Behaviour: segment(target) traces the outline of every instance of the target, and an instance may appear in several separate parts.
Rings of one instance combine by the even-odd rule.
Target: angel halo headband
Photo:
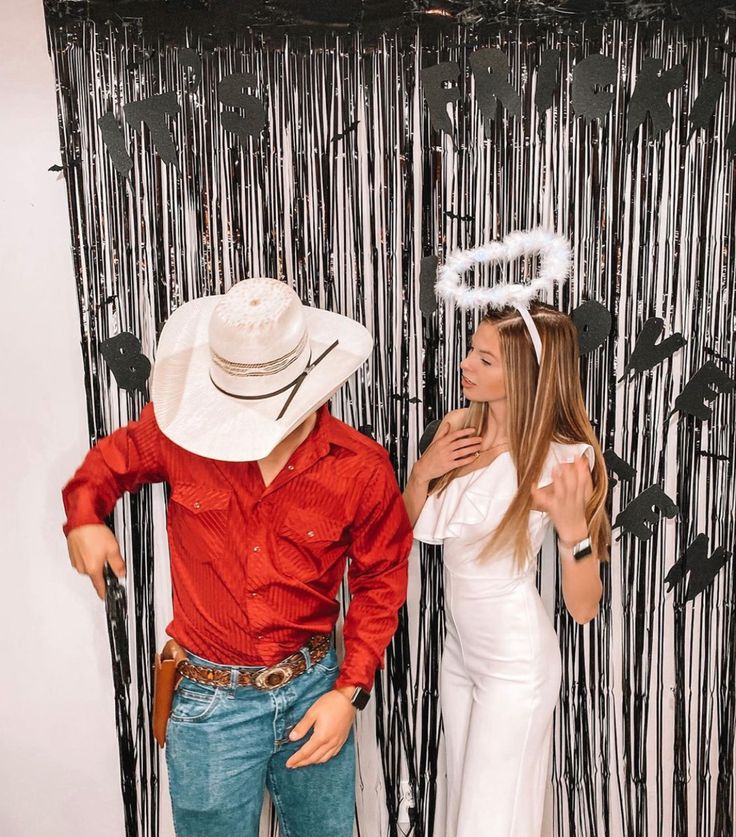
[[[562,284],[568,275],[571,264],[571,252],[569,243],[565,237],[545,229],[537,228],[532,230],[511,232],[500,241],[495,241],[469,249],[452,251],[439,270],[435,290],[437,295],[464,310],[490,308],[498,310],[508,307],[515,307],[523,318],[531,337],[538,363],[541,363],[542,345],[538,330],[528,309],[531,302],[543,291],[552,292],[555,286]],[[502,283],[489,287],[470,287],[463,282],[461,274],[472,267],[482,264],[506,264],[519,258],[539,254],[539,267],[537,276],[529,283]]]

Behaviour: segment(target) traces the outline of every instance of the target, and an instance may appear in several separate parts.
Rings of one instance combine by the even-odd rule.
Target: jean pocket
[[[336,674],[339,668],[339,663],[335,649],[333,648],[318,662],[314,664],[314,669],[328,675],[332,675]]]
[[[207,686],[184,678],[174,695],[172,704],[171,719],[178,722],[196,722],[205,720],[211,716],[217,705],[221,690],[213,686]]]

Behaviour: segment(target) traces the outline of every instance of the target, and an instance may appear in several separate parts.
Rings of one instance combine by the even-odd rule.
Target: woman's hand
[[[419,481],[427,483],[453,469],[474,461],[476,454],[480,452],[482,439],[474,428],[468,428],[452,431],[450,422],[446,421],[441,425],[431,443],[424,453],[416,462],[412,470],[412,476]]]
[[[582,455],[572,462],[557,464],[552,471],[552,483],[542,488],[537,487],[532,489],[532,497],[534,508],[546,513],[550,516],[562,545],[572,546],[587,536],[586,505],[593,491],[592,481],[587,458]]]
[[[562,573],[561,584],[564,602],[569,613],[578,624],[584,625],[596,616],[602,595],[598,558],[592,554],[579,560],[574,560],[571,551],[574,545],[588,536],[588,530],[585,512],[587,502],[592,494],[593,486],[587,458],[583,455],[572,462],[559,464],[552,470],[552,483],[544,488],[534,488],[532,494],[534,507],[548,514],[556,528],[559,541]]]

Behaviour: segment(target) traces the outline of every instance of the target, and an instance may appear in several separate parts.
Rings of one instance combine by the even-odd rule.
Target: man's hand
[[[119,579],[125,576],[126,567],[120,551],[118,543],[112,531],[105,524],[89,524],[74,528],[68,533],[67,543],[71,564],[80,574],[88,575],[100,599],[105,600],[105,585],[103,572],[106,562]]]
[[[313,726],[314,730],[310,739],[286,761],[286,767],[292,768],[326,762],[340,751],[348,736],[355,718],[356,710],[350,702],[350,697],[346,692],[353,693],[353,688],[334,690],[323,695],[312,704],[304,716],[288,735],[291,740],[300,740]]]

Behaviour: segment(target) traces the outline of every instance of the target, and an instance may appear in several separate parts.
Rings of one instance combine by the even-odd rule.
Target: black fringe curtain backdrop
[[[403,485],[427,423],[462,403],[457,369],[474,322],[436,303],[432,291],[436,263],[448,252],[541,224],[569,236],[573,249],[573,275],[555,302],[575,315],[586,348],[581,367],[587,403],[612,472],[611,513],[617,525],[599,618],[582,629],[566,616],[557,585],[554,550],[542,550],[540,582],[552,578],[555,622],[563,659],[563,683],[556,715],[551,790],[556,835],[733,835],[736,609],[733,566],[736,424],[734,400],[736,60],[728,5],[700,4],[701,16],[673,4],[590,3],[591,18],[553,16],[533,3],[517,3],[518,21],[488,20],[488,4],[414,4],[394,21],[380,4],[345,4],[342,25],[323,29],[303,4],[253,4],[249,21],[229,3],[183,4],[177,29],[169,3],[47,3],[49,48],[56,72],[63,169],[67,181],[91,442],[135,416],[147,398],[147,377],[161,325],[176,306],[250,276],[278,276],[293,285],[305,301],[359,319],[377,338],[372,358],[332,401],[333,413],[387,446]],[[415,546],[411,593],[359,735],[358,835],[443,835],[438,669],[443,636],[441,556],[437,548]],[[113,523],[129,565],[127,592],[110,580],[108,606],[127,836],[159,833],[159,762],[150,727],[151,669],[155,648],[153,546],[161,521],[160,495],[149,488],[119,504]],[[506,275],[528,275],[529,265],[508,265]]]

